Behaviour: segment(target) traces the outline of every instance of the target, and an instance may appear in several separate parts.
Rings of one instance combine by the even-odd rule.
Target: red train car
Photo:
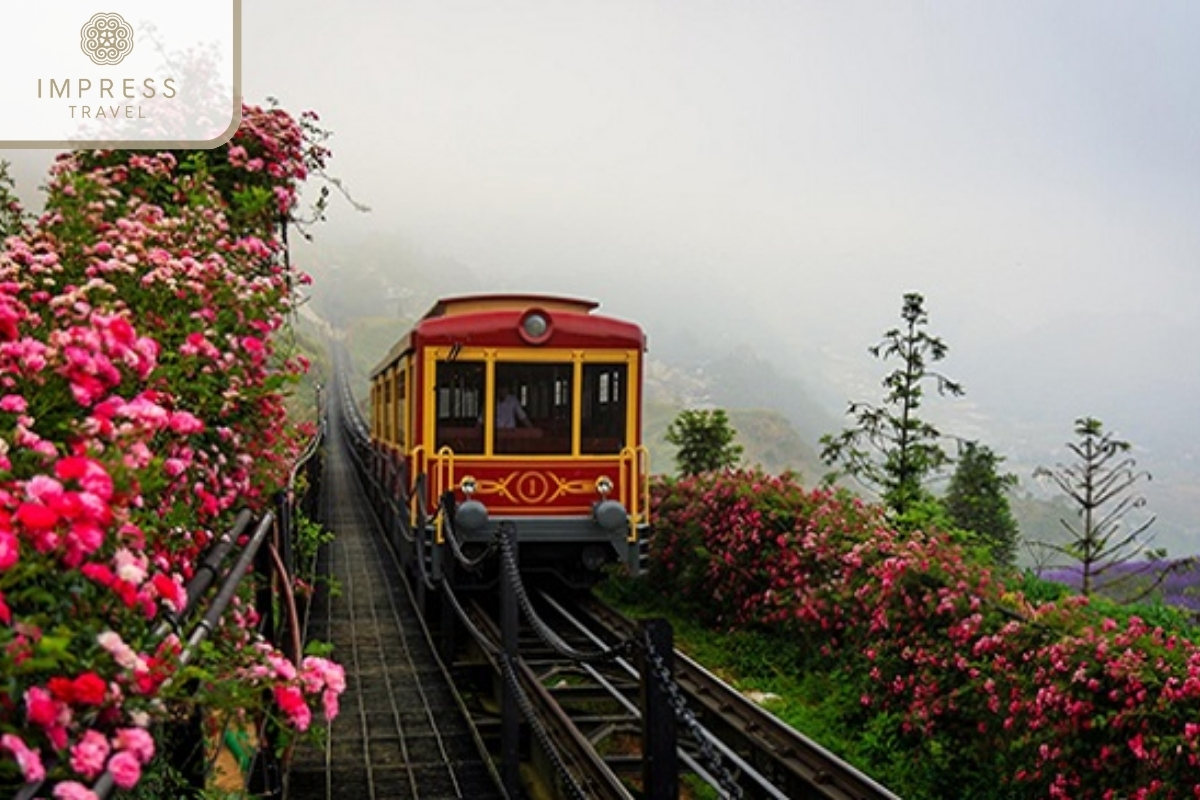
[[[498,294],[442,298],[392,349],[371,374],[370,412],[372,442],[403,458],[410,478],[425,475],[426,504],[433,509],[445,492],[455,492],[455,531],[470,543],[491,541],[500,522],[509,521],[516,525],[523,571],[551,570],[571,582],[587,581],[606,563],[618,562],[637,569],[642,535],[648,523],[648,458],[642,443],[642,374],[646,337],[638,325],[595,313],[598,304],[589,300],[524,294]],[[444,535],[435,522],[427,536]]]

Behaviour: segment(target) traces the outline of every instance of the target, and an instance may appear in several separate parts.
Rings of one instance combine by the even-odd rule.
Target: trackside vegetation
[[[328,158],[308,114],[298,120],[281,110],[244,106],[240,128],[226,147],[197,151],[82,151],[62,154],[51,169],[44,214],[31,219],[12,202],[0,171],[0,308],[0,795],[13,797],[24,784],[45,782],[37,796],[68,800],[96,798],[91,788],[104,773],[133,797],[186,797],[201,791],[193,782],[181,786],[158,735],[164,724],[202,714],[254,722],[270,715],[284,733],[283,744],[336,714],[345,676],[340,666],[314,654],[296,664],[258,635],[253,603],[236,601],[195,659],[183,664],[179,635],[161,632],[163,619],[187,603],[185,587],[200,556],[242,508],[268,509],[311,430],[292,425],[284,408],[288,389],[307,365],[281,344],[301,278],[288,268],[283,234],[303,180]]]
[[[815,735],[908,800],[951,798],[1180,798],[1200,795],[1200,648],[1185,615],[1160,606],[1121,607],[999,568],[936,530],[895,531],[884,510],[834,488],[806,489],[789,476],[729,470],[679,479],[658,478],[653,489],[655,522],[648,575],[637,584],[636,594],[661,598],[656,613],[667,609],[752,652],[756,675],[794,676],[797,695],[777,702]],[[781,642],[767,668],[758,637]]]

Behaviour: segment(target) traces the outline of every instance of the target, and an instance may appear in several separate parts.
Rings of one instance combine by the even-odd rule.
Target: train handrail
[[[638,541],[638,527],[648,524],[650,504],[649,492],[648,451],[643,444],[632,447],[624,447],[619,458],[622,499],[629,513],[630,528],[627,540],[631,543]]]

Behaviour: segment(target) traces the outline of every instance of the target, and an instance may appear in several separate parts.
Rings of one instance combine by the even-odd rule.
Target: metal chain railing
[[[707,733],[689,706],[662,655],[657,652],[648,637],[638,641],[645,657],[650,665],[651,678],[655,680],[666,695],[678,722],[686,728],[699,748],[700,763],[716,777],[725,798],[732,800],[741,800],[744,791],[735,776],[725,765],[720,755],[713,746]]]
[[[604,663],[630,655],[637,642],[636,638],[594,651],[583,651],[571,646],[541,619],[528,596],[521,578],[515,550],[515,525],[509,521],[500,522],[499,537],[502,563],[501,568],[507,571],[517,600],[524,616],[537,636],[544,644],[563,657],[582,663]]]
[[[569,791],[572,800],[587,800],[587,796],[575,780],[567,765],[563,760],[550,734],[542,724],[532,703],[520,685],[512,659],[507,654],[499,653],[499,659],[504,679],[515,699],[522,715],[529,725],[531,731],[537,739],[554,770]]]
[[[456,560],[460,565],[469,570],[475,570],[479,568],[498,551],[500,538],[499,533],[493,536],[484,549],[478,556],[470,557],[464,551],[455,526],[456,501],[452,492],[445,492],[441,499],[443,526],[446,541],[448,542]]]

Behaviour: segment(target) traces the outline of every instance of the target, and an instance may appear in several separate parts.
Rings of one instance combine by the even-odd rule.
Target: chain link
[[[631,639],[597,651],[581,651],[571,646],[555,633],[537,614],[521,580],[514,547],[515,535],[515,527],[510,521],[500,523],[500,546],[502,557],[502,568],[507,571],[521,610],[535,633],[542,642],[563,657],[582,663],[601,663],[610,662],[630,654],[636,644],[636,639]]]
[[[455,526],[455,499],[452,492],[446,492],[441,499],[443,525],[445,530],[445,536],[456,559],[462,567],[468,570],[476,570],[486,562],[499,548],[499,532],[488,543],[484,551],[474,558],[467,556],[463,550]]]
[[[651,675],[647,678],[656,680],[666,695],[677,720],[686,728],[699,747],[701,763],[716,777],[724,796],[733,800],[743,800],[743,789],[733,773],[726,767],[720,755],[713,746],[696,716],[689,706],[663,657],[654,648],[648,637],[644,637],[640,643],[650,667]]]
[[[538,740],[556,772],[565,783],[573,800],[587,800],[587,797],[575,780],[554,743],[549,733],[541,722],[534,707],[518,681],[516,671],[509,656],[502,653],[499,657],[505,680],[533,734]]]

